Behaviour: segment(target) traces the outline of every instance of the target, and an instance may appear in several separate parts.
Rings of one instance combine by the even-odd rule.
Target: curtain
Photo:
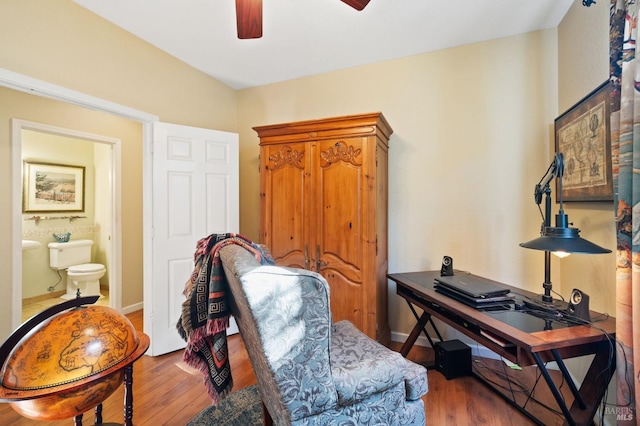
[[[639,386],[640,349],[633,351],[640,342],[640,311],[634,307],[640,306],[640,81],[636,58],[636,42],[638,18],[638,5],[635,0],[611,0],[610,11],[610,77],[611,111],[611,137],[614,195],[617,235],[616,280],[616,334],[618,342],[617,359],[617,406],[615,411],[618,424],[636,424],[636,409],[640,396],[636,390]]]

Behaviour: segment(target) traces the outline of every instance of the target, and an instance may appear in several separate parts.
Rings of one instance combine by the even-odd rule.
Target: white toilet
[[[99,281],[106,271],[105,265],[99,264],[91,263],[91,247],[94,241],[88,240],[76,240],[71,242],[61,243],[53,242],[48,244],[50,257],[50,267],[54,269],[67,271],[67,293],[61,297],[64,299],[72,299],[76,297],[77,290],[80,290],[81,296],[89,296],[98,295],[103,297],[100,292],[100,285]]]

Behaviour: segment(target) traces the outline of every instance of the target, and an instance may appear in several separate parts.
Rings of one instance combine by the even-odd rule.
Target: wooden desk
[[[606,317],[592,310],[591,319],[597,321],[590,325],[569,325],[561,317],[557,320],[543,319],[524,310],[480,311],[435,291],[433,283],[440,271],[425,271],[408,273],[389,274],[388,278],[396,283],[398,294],[406,300],[418,321],[400,351],[405,357],[422,331],[431,343],[432,339],[425,330],[425,324],[431,323],[440,337],[431,318],[436,318],[464,334],[504,358],[522,367],[534,365],[538,367],[565,418],[565,425],[590,425],[615,369],[615,317]],[[564,359],[595,354],[580,388],[576,386],[564,363]],[[556,362],[574,397],[574,401],[569,408],[547,369],[546,362]],[[540,420],[531,414],[506,392],[500,390],[485,381],[490,386],[535,421],[542,425]],[[516,296],[516,300],[520,301],[528,297],[537,298],[536,294],[506,285]],[[413,306],[421,308],[424,312],[419,316]]]

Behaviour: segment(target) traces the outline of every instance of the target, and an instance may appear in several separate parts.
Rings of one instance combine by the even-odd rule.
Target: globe
[[[128,318],[111,308],[102,306],[84,306],[80,305],[56,314],[46,319],[30,330],[11,348],[2,347],[10,351],[2,364],[1,374],[0,401],[9,402],[14,410],[26,417],[37,420],[59,420],[76,416],[100,404],[122,384],[124,377],[124,368],[140,357],[149,346],[149,338],[143,333],[138,334]]]

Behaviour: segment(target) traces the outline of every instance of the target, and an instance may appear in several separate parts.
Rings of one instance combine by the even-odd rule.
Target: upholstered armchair
[[[322,276],[312,271],[274,266],[261,266],[248,251],[237,245],[229,245],[219,251],[231,294],[230,304],[255,372],[261,399],[275,425],[425,425],[425,408],[421,398],[427,391],[427,370],[367,337],[348,321],[332,322],[329,301],[329,285]]]

